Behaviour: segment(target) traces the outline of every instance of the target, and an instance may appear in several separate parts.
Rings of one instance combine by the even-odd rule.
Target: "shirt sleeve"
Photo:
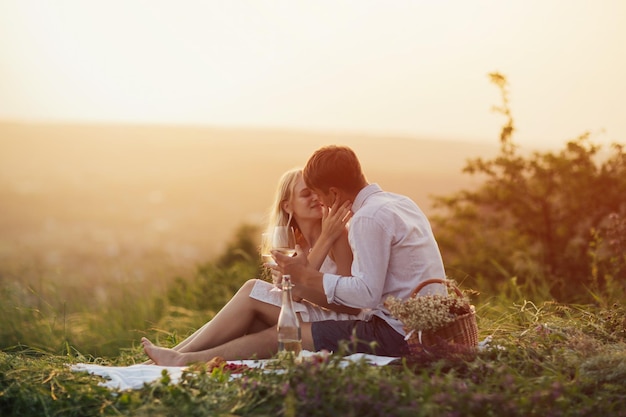
[[[375,308],[380,305],[385,283],[389,262],[392,243],[392,236],[385,228],[381,219],[362,217],[351,221],[349,232],[349,238],[354,256],[352,267],[351,276],[343,277],[333,274],[324,274],[323,281],[324,289],[328,302],[358,308]]]

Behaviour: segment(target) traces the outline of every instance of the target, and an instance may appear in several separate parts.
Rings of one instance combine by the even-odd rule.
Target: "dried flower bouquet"
[[[385,305],[392,314],[402,322],[407,333],[407,341],[412,352],[423,351],[425,346],[432,347],[443,343],[463,348],[472,348],[476,346],[478,341],[478,335],[474,308],[470,303],[468,297],[460,291],[453,281],[442,279],[430,279],[421,283],[413,292],[412,296],[406,300],[401,300],[394,297],[388,297],[385,301]],[[432,283],[445,284],[450,290],[447,295],[436,294],[428,295],[417,295],[422,288]]]

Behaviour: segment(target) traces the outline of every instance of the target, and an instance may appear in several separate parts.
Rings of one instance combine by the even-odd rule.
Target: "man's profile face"
[[[316,194],[317,194],[319,200],[324,206],[328,207],[332,207],[335,201],[336,197],[336,193],[333,193],[330,188],[327,192],[324,192],[320,189],[313,189],[312,191]]]

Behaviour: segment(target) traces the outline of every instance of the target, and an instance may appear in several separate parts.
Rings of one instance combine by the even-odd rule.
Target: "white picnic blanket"
[[[91,374],[101,376],[108,380],[99,383],[99,385],[112,389],[118,389],[122,390],[131,389],[138,389],[143,387],[144,383],[149,383],[157,380],[162,377],[162,371],[167,370],[172,383],[176,383],[180,380],[183,371],[186,367],[172,367],[140,364],[128,366],[107,366],[92,364],[79,363],[71,366],[71,370],[77,372],[85,371]]]
[[[86,372],[106,378],[106,380],[98,384],[111,389],[127,390],[130,389],[139,389],[143,387],[145,383],[150,383],[159,380],[162,376],[162,371],[167,370],[172,384],[178,383],[186,367],[179,367],[137,364],[129,366],[107,366],[92,364],[79,363],[70,366],[71,370],[77,372]],[[344,362],[347,364],[351,361],[355,361],[364,360],[373,365],[384,366],[399,358],[361,354],[354,354],[344,358]],[[229,361],[229,363],[240,364],[244,364],[252,368],[263,368],[270,360],[241,360],[239,361]],[[303,351],[301,355],[307,357],[315,354],[311,352]]]

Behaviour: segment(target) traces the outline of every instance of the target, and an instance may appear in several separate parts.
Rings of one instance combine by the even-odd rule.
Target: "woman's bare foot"
[[[171,349],[164,348],[156,346],[149,340],[144,337],[141,340],[145,352],[155,364],[163,366],[183,366],[187,365],[184,355]]]

